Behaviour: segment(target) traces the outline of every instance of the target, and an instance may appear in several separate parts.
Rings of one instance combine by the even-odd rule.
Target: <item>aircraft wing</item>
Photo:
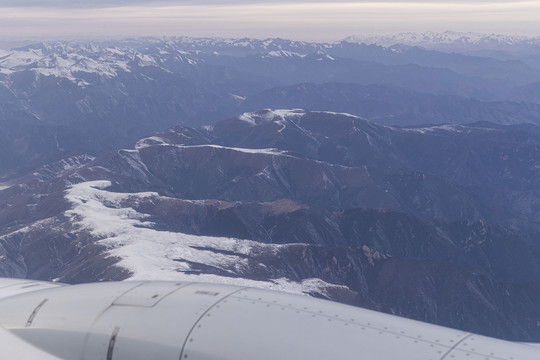
[[[27,285],[10,282],[10,286],[3,286],[0,279],[0,324],[8,330],[0,333],[19,337],[22,351],[26,348],[42,351],[62,359],[93,359],[116,360],[151,359],[248,360],[287,359],[333,359],[376,360],[385,359],[420,360],[540,360],[540,348],[490,338],[363,309],[304,296],[236,286],[180,282],[112,282],[66,286],[44,283],[29,292]],[[29,353],[24,359],[50,359]],[[17,286],[23,292],[15,295]],[[1,292],[9,289],[7,297]]]

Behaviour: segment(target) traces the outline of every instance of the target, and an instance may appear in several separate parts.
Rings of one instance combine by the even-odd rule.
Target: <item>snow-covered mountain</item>
[[[321,48],[331,46],[331,44],[325,44],[313,43],[276,38],[262,39],[247,38],[237,39],[213,37],[207,38],[181,37],[173,37],[167,40],[176,46],[189,50],[193,50],[207,52],[213,52],[224,55],[241,56],[251,54],[268,53],[275,52],[274,53],[285,52],[282,54],[293,53],[306,54],[314,52]]]
[[[515,303],[534,303],[539,296],[535,281],[540,274],[540,251],[534,239],[540,231],[538,191],[540,132],[535,125],[498,126],[490,123],[412,127],[379,126],[353,115],[296,109],[251,111],[206,127],[177,127],[142,138],[129,147],[95,157],[78,155],[38,168],[23,177],[0,184],[0,272],[5,275],[71,282],[152,278],[179,280],[200,280],[249,285],[304,293],[503,337],[532,340],[538,333],[535,320],[539,310],[536,306],[516,307]]]
[[[455,47],[456,49],[460,47],[487,47],[525,45],[540,46],[540,37],[531,37],[511,35],[491,34],[464,32],[447,31],[445,32],[429,32],[421,33],[407,32],[394,34],[380,35],[356,35],[346,38],[345,41],[390,46],[398,44],[402,44],[412,46],[421,46],[434,49],[447,47],[448,48]]]
[[[92,44],[57,43],[44,43],[6,51],[0,57],[0,74],[8,75],[23,71],[30,71],[37,77],[42,76],[46,77],[50,76],[60,79],[67,79],[81,86],[87,85],[87,78],[91,75],[95,75],[100,78],[110,78],[117,77],[120,72],[132,72],[141,67],[160,67],[163,56],[153,56],[139,52],[131,48],[113,47],[105,47]],[[190,53],[177,51],[174,55],[162,50],[158,55],[165,55],[174,56],[177,61],[196,64],[197,60],[186,57]]]

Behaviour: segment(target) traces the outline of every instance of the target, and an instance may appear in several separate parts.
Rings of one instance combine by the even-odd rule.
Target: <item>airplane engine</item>
[[[0,331],[0,343],[23,343],[16,346],[2,346],[3,359],[75,359],[132,360],[139,359],[190,360],[343,359],[366,360],[387,359],[416,360],[540,360],[540,348],[533,346],[494,339],[372,311],[304,296],[238,286],[183,282],[131,281],[70,285],[13,279],[0,279],[0,325],[8,331]]]

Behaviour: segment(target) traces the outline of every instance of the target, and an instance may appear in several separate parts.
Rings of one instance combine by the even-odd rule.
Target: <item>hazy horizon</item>
[[[63,42],[86,43],[93,43],[108,42],[151,39],[166,39],[186,37],[196,39],[212,38],[219,39],[244,39],[244,38],[257,40],[278,39],[318,43],[337,43],[344,40],[349,37],[362,36],[367,37],[388,36],[404,34],[416,34],[429,33],[429,30],[424,32],[392,32],[352,33],[346,36],[339,38],[327,40],[308,40],[291,37],[273,36],[275,37],[227,36],[213,35],[201,36],[181,34],[171,35],[136,35],[96,36],[80,35],[82,36],[43,36],[3,38],[0,34],[0,49],[5,51],[13,48],[22,47],[43,42],[46,43]],[[530,36],[518,34],[478,32],[461,32],[466,34],[505,36],[514,36],[529,39],[540,39],[540,36]],[[447,30],[433,33],[440,34],[448,32],[455,32],[452,30]]]
[[[184,36],[203,37],[216,36],[228,38],[271,38],[278,37],[296,40],[326,42],[337,41],[351,35],[368,34],[385,34],[405,32],[447,31],[506,34],[533,37],[539,36],[540,1],[431,1],[340,1],[336,2],[314,1],[296,1],[282,2],[260,1],[174,1],[170,0],[158,1],[139,0],[131,1],[95,1],[91,3],[78,1],[58,0],[49,1],[46,5],[36,0],[0,0],[0,45],[15,41],[32,40],[114,39],[145,36]]]

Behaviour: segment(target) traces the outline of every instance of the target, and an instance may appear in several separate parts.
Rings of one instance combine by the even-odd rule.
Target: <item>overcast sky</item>
[[[447,0],[425,1],[298,1],[292,0],[284,2],[268,1],[243,1],[193,0],[181,1],[117,0],[113,1],[99,0],[0,0],[0,39],[19,38],[81,38],[107,37],[179,35],[235,37],[281,37],[302,40],[334,41],[354,34],[452,30],[540,36],[540,1],[487,1],[479,0],[459,1]]]

